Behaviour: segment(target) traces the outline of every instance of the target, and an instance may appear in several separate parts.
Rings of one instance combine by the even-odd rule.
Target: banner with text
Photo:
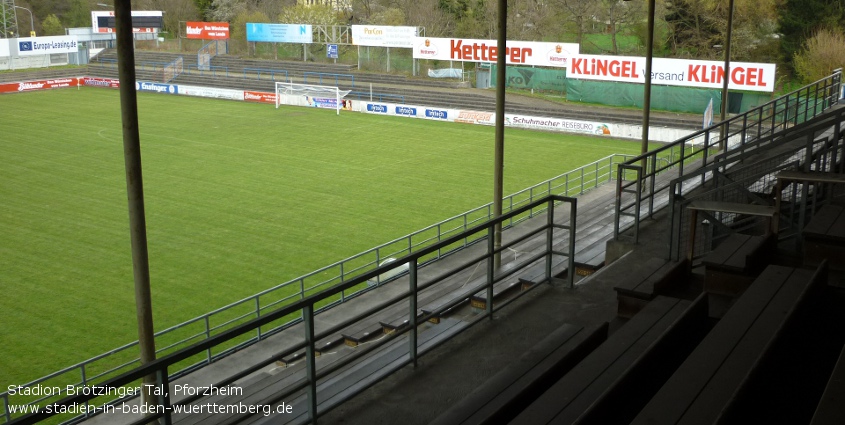
[[[42,80],[8,83],[0,83],[0,93],[7,93],[31,91],[61,88],[76,87],[79,83],[79,79],[75,78],[59,78],[61,79]]]
[[[244,101],[261,103],[274,104],[276,103],[276,94],[271,92],[243,91]]]
[[[414,44],[414,39],[417,35],[417,27],[405,26],[386,26],[364,25],[351,25],[352,37],[352,44],[362,46],[387,47],[391,47],[412,48]]]
[[[69,36],[53,36],[39,37],[17,38],[17,45],[18,55],[23,56],[44,55],[49,54],[74,53],[78,51],[77,35]]]
[[[186,37],[190,39],[220,40],[229,39],[229,24],[226,22],[194,22],[188,21],[186,24]]]
[[[83,81],[83,85],[88,86],[98,87],[113,88],[120,88],[120,83],[118,79],[101,78],[91,77],[84,77]]]
[[[497,40],[456,39],[446,38],[414,37],[413,55],[414,59],[427,59],[453,61],[486,62],[495,63],[498,57]],[[572,43],[561,43],[514,41],[508,40],[506,44],[506,64],[557,67],[567,67],[568,57],[579,54],[579,45]]]
[[[567,72],[567,78],[620,82],[645,83],[646,58],[641,57],[584,55],[571,55]],[[652,65],[652,84],[707,88],[722,88],[724,77],[723,62],[682,59],[654,58]],[[775,64],[731,62],[729,72],[730,76],[729,89],[768,92],[773,92],[775,87]]]
[[[246,23],[247,41],[254,42],[272,42],[295,43],[304,43],[309,44],[313,42],[312,26],[309,24],[277,24],[255,23]]]
[[[244,101],[244,91],[240,90],[195,86],[179,85],[176,94],[183,95],[210,98],[223,99]]]

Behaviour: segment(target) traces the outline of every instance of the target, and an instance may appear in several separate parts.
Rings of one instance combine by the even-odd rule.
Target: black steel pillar
[[[729,91],[728,89],[730,80],[730,63],[732,39],[732,29],[734,6],[734,0],[729,0],[729,6],[724,53],[724,73],[722,93],[722,98],[720,116],[720,121],[725,122],[727,115]],[[720,128],[720,150],[725,150],[727,143],[726,139],[728,132],[724,124]]]
[[[504,126],[506,75],[506,34],[507,0],[498,0],[498,20],[497,61],[496,107],[495,120],[495,143],[494,176],[493,217],[497,218],[502,215],[504,150]],[[501,233],[502,227],[501,223],[497,223],[494,228],[494,246],[496,250],[501,249]],[[494,267],[499,268],[501,264],[501,252],[494,255]]]
[[[122,124],[129,216],[137,317],[141,365],[155,360],[155,346],[150,284],[149,264],[146,231],[137,104],[135,87],[136,77],[135,73],[134,44],[131,17],[131,0],[115,0],[115,11]],[[149,391],[152,387],[144,386],[143,402],[149,405],[157,404],[156,398]],[[152,374],[144,378],[144,385],[156,385],[156,376]]]

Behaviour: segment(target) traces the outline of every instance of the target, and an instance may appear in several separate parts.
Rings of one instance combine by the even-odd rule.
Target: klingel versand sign
[[[654,84],[708,88],[722,88],[725,76],[723,62],[679,59],[653,58],[651,79]],[[646,58],[637,57],[584,55],[575,55],[570,57],[567,73],[567,78],[637,83],[645,83],[645,66]],[[731,62],[729,73],[729,89],[738,90],[773,92],[775,84],[775,64]]]

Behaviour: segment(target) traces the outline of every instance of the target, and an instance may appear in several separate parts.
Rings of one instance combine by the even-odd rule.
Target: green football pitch
[[[138,97],[155,327],[163,329],[490,201],[492,195],[494,128],[363,114],[301,108],[276,109],[270,105],[138,93]],[[119,99],[117,90],[88,88],[0,96],[0,341],[0,391],[137,339]],[[506,195],[613,153],[636,153],[640,143],[606,138],[510,129],[506,130],[505,189]]]

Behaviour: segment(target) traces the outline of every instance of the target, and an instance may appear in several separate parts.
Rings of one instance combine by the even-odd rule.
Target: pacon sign
[[[190,39],[203,39],[212,40],[229,39],[229,24],[226,22],[192,22],[190,21],[186,23],[186,37]]]
[[[710,88],[722,88],[725,75],[723,66],[723,62],[679,59],[654,58],[652,65],[652,84]],[[638,57],[580,55],[569,57],[569,66],[567,72],[568,78],[638,83],[644,83],[646,58]],[[735,90],[773,92],[775,83],[775,64],[732,62],[729,71],[730,77],[729,88]]]
[[[445,38],[415,37],[413,55],[414,59],[428,59],[495,63],[498,57],[497,40],[455,39]],[[569,56],[579,54],[579,44],[567,43],[533,42],[519,41],[506,41],[506,64],[520,64],[537,66],[560,67],[566,67]]]

